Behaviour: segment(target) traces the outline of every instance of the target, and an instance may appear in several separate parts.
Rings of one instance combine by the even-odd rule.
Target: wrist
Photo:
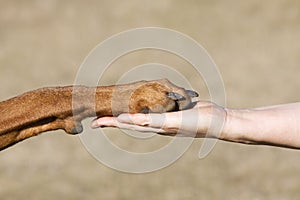
[[[254,110],[246,109],[227,109],[226,107],[226,118],[223,130],[220,139],[229,141],[245,143],[251,144],[252,143],[256,143],[256,141],[258,137],[253,135],[255,133],[250,130],[254,121],[254,115],[255,111]]]

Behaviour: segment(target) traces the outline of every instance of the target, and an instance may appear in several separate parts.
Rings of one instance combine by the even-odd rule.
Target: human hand
[[[195,103],[194,107],[191,109],[181,111],[173,112],[162,113],[140,114],[122,114],[117,117],[105,117],[99,118],[93,121],[92,126],[93,128],[104,127],[115,127],[117,128],[134,130],[142,132],[154,132],[163,135],[175,136],[190,137],[214,137],[218,138],[224,122],[226,121],[226,110],[222,107],[210,102],[199,101]]]

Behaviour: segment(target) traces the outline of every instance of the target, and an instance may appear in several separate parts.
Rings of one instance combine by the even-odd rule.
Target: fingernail
[[[91,125],[92,128],[97,128],[98,127],[98,123],[97,120],[94,120]]]

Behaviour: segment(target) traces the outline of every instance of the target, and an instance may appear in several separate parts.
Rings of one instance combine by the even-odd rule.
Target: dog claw
[[[200,95],[198,93],[192,90],[186,90],[186,93],[191,97],[197,97]]]
[[[147,107],[146,107],[142,109],[141,112],[141,113],[146,114],[148,114],[152,111]]]
[[[180,94],[172,92],[169,92],[167,95],[170,99],[175,100],[180,100],[178,101],[182,100],[185,100],[185,97]]]
[[[75,134],[73,135],[81,133],[83,130],[83,128],[81,124],[77,124],[79,125],[73,127],[70,131],[70,134]]]

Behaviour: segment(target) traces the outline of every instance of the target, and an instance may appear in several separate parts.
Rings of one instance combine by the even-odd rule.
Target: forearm
[[[243,109],[237,110],[231,109],[227,109],[227,116],[225,125],[222,133],[220,139],[230,141],[251,144],[266,144],[276,146],[280,146],[294,148],[300,148],[300,103],[292,103],[294,104],[275,105],[277,106],[266,107],[251,109]]]

